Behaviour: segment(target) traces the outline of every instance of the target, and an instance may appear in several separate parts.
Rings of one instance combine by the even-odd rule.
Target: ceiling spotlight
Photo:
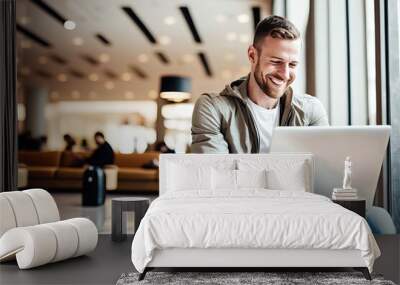
[[[164,20],[164,23],[167,25],[171,25],[175,24],[176,21],[174,17],[170,16],[168,18],[167,16]]]
[[[91,73],[89,76],[89,80],[94,82],[98,80],[99,80],[99,76],[95,73]]]
[[[57,79],[61,82],[66,82],[68,79],[66,74],[62,73],[60,73],[59,75],[58,73]]]
[[[41,64],[46,64],[48,62],[48,58],[44,56],[40,56],[38,59],[38,62]]]
[[[237,16],[237,19],[239,23],[248,23],[249,21],[249,16],[246,14],[241,14]]]
[[[160,43],[163,45],[169,45],[171,41],[171,39],[167,36],[161,36],[160,39]]]
[[[123,81],[130,81],[132,77],[130,73],[128,72],[124,72],[126,73],[123,73],[121,77]]]
[[[248,43],[250,38],[249,39],[249,35],[245,34],[241,34],[239,37],[240,42],[244,43]]]
[[[102,63],[106,63],[110,61],[110,56],[108,54],[104,53],[103,53],[99,55],[99,61]]]
[[[222,23],[226,21],[226,16],[221,14],[220,14],[216,16],[216,20],[218,23]]]
[[[227,34],[226,37],[228,41],[235,41],[237,38],[237,34],[233,32],[231,32]]]
[[[138,57],[138,61],[142,63],[148,62],[148,56],[145,54],[140,54]]]
[[[115,86],[113,82],[109,81],[108,80],[105,84],[105,88],[109,90],[112,90]]]
[[[79,37],[74,37],[72,41],[75,46],[82,46],[84,41],[83,40],[83,39]]]
[[[76,27],[76,25],[74,21],[68,20],[64,22],[64,28],[68,30],[74,30]]]

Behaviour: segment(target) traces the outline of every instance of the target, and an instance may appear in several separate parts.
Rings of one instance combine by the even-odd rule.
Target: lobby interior
[[[3,161],[14,161],[3,176],[11,175],[13,180],[2,179],[1,192],[41,187],[50,192],[57,204],[62,220],[77,217],[86,217],[95,224],[100,235],[99,250],[92,256],[45,266],[40,270],[24,272],[11,264],[0,265],[0,275],[7,284],[78,284],[84,279],[87,284],[112,284],[124,272],[134,271],[129,259],[130,245],[135,228],[133,214],[128,214],[128,240],[122,243],[111,243],[112,199],[119,197],[146,197],[152,201],[158,197],[158,157],[162,152],[189,153],[191,141],[191,122],[194,103],[204,92],[219,92],[230,82],[248,75],[250,67],[247,51],[252,42],[255,27],[261,19],[274,14],[286,17],[298,27],[302,35],[301,61],[293,88],[296,93],[315,95],[326,108],[331,126],[370,125],[392,125],[392,133],[375,196],[374,205],[384,209],[390,214],[397,229],[397,234],[376,236],[385,257],[377,261],[377,272],[395,282],[400,282],[400,239],[400,104],[398,93],[400,89],[400,5],[396,1],[296,0],[142,0],[138,1],[116,0],[20,0],[12,1],[15,11],[15,34],[6,41],[14,46],[13,68],[6,63],[2,70],[8,74],[15,67],[14,90],[4,86],[6,94],[0,103],[16,110],[1,124],[11,126],[9,119],[15,116],[15,130],[4,130],[2,136],[15,135],[11,142],[17,147],[13,151],[2,142]],[[79,159],[88,157],[96,147],[94,135],[101,131],[115,152],[115,162],[105,168],[107,180],[105,204],[95,207],[82,206],[82,181],[87,165],[77,164]],[[99,262],[104,256],[117,262]],[[72,137],[70,149],[64,135]],[[94,277],[99,267],[105,270]]]

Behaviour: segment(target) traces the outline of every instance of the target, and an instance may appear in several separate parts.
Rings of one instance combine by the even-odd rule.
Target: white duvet
[[[374,260],[380,255],[380,251],[366,221],[356,214],[334,203],[324,196],[304,192],[251,189],[232,192],[224,191],[212,193],[193,191],[176,192],[168,193],[154,200],[145,216],[141,222],[132,244],[132,261],[136,269],[141,273],[152,258],[155,249],[175,248],[260,248],[343,249],[359,249],[367,267],[372,272]]]

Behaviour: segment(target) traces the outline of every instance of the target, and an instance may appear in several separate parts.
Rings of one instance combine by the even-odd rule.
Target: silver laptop
[[[341,188],[343,180],[345,158],[350,155],[352,163],[352,187],[358,189],[358,197],[366,199],[367,208],[372,205],[382,164],[385,154],[390,134],[391,126],[348,126],[344,127],[279,127],[274,129],[271,146],[271,152],[309,152],[314,154],[315,164],[315,170],[314,193],[321,194],[330,198],[333,188]]]

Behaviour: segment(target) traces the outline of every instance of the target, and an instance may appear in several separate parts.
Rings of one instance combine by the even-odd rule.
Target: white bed
[[[156,267],[322,267],[349,267],[360,268],[368,279],[375,259],[379,256],[380,252],[366,221],[356,214],[332,202],[327,198],[313,193],[313,180],[314,166],[311,154],[219,155],[174,154],[160,156],[160,197],[153,202],[137,230],[132,246],[132,262],[143,278],[147,270]]]

